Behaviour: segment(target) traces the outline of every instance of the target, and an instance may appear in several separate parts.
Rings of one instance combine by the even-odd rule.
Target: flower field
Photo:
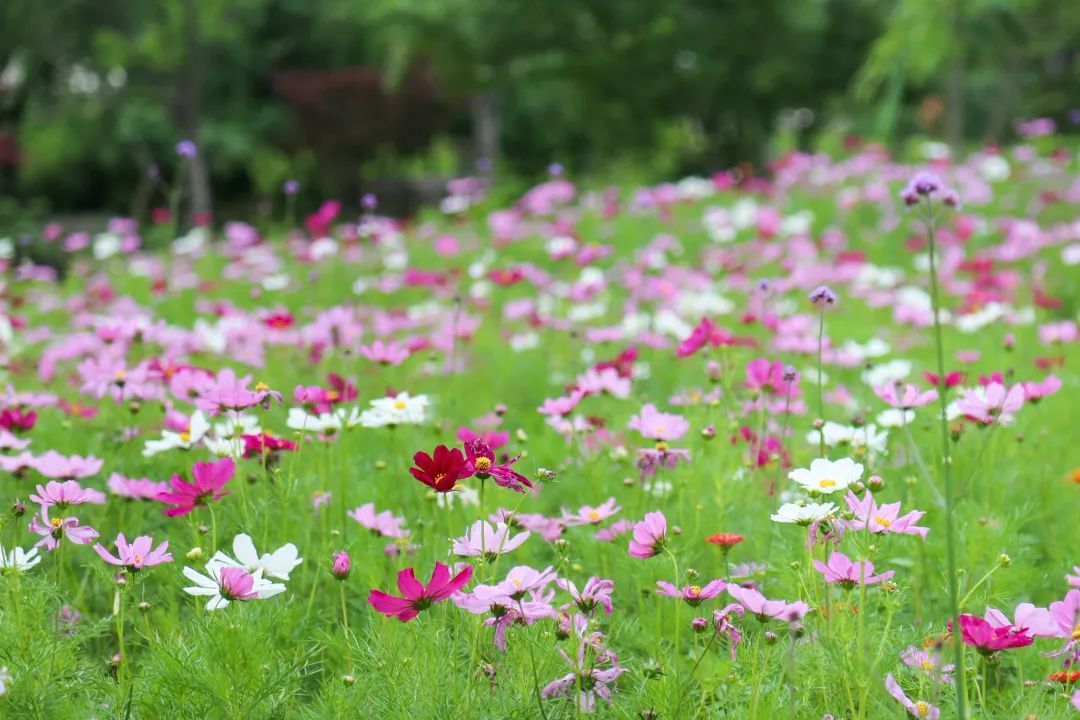
[[[1080,711],[1080,568],[1077,320],[1080,309],[1080,172],[1070,156],[1022,146],[915,167],[868,147],[841,159],[791,154],[765,179],[729,172],[651,187],[586,190],[559,173],[507,204],[470,178],[452,183],[440,209],[403,223],[381,215],[374,197],[358,217],[327,201],[294,229],[264,220],[172,235],[170,222],[145,228],[121,218],[90,234],[49,224],[28,248],[0,239],[7,266],[0,333],[5,384],[0,400],[0,718],[571,718],[587,714],[623,718],[1061,718]]]

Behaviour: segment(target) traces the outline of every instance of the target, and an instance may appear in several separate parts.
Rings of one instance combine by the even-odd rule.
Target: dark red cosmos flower
[[[467,458],[466,467],[466,476],[472,475],[482,480],[491,476],[498,485],[520,492],[532,487],[532,483],[524,476],[510,468],[520,458],[520,454],[501,465],[496,464],[494,453],[490,447],[479,438],[465,443],[465,450]]]
[[[624,349],[620,354],[610,361],[603,361],[599,362],[594,366],[597,371],[601,371],[608,368],[615,369],[619,376],[625,378],[629,378],[633,376],[633,367],[638,358],[639,354],[636,346],[631,345]]]
[[[18,407],[11,407],[3,410],[0,414],[0,427],[12,432],[28,431],[34,428],[37,418],[37,413],[34,411],[24,412],[24,410]]]
[[[980,653],[987,656],[998,651],[1032,645],[1033,639],[1024,628],[1018,628],[1011,625],[996,627],[986,620],[977,616],[962,613],[959,618],[961,626],[962,639],[967,644],[972,646]]]
[[[450,449],[444,445],[439,445],[431,456],[424,452],[418,452],[414,454],[413,459],[416,467],[410,468],[410,472],[415,478],[439,493],[445,493],[453,490],[457,481],[473,474],[466,469],[467,462],[464,454],[458,448]]]
[[[244,446],[243,455],[246,459],[276,452],[296,450],[297,446],[295,442],[263,432],[262,434],[246,434],[241,436]]]
[[[944,382],[946,388],[950,388],[961,385],[965,379],[964,373],[957,371],[953,371],[946,374]],[[941,382],[941,378],[936,374],[928,372],[924,372],[925,379],[932,385],[936,387],[940,386]]]

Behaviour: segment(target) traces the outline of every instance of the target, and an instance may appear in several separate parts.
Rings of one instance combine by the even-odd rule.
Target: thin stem
[[[533,648],[533,644],[531,641],[527,643],[529,651],[530,662],[533,675],[535,696],[537,701],[541,716],[543,720],[547,720],[546,710],[543,704],[539,686],[539,678],[537,670]],[[522,620],[526,617],[520,597],[517,601]]]
[[[939,417],[942,440],[942,468],[945,502],[946,553],[950,607],[950,613],[955,627],[959,628],[959,612],[956,551],[956,543],[954,535],[954,492],[951,468],[952,463],[950,434],[947,417],[947,402],[944,384],[945,373],[944,348],[940,317],[940,303],[936,251],[936,236],[932,202],[927,195],[924,207],[927,237],[929,247],[930,285],[938,378],[941,385],[939,393]],[[960,720],[966,720],[966,671],[963,660],[963,643],[954,643],[957,678],[957,715]]]

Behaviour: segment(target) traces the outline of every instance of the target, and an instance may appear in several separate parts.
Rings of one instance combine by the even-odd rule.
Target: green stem
[[[533,648],[533,644],[530,639],[528,646],[531,668],[532,668],[534,689],[536,698],[542,719],[547,720],[546,710],[544,706],[539,686],[539,676],[537,670]],[[525,614],[520,597],[517,601],[522,618],[525,619]],[[575,703],[579,700],[575,695]]]
[[[946,388],[944,384],[945,372],[944,349],[940,315],[941,304],[938,283],[936,248],[936,236],[932,202],[928,196],[924,205],[927,237],[929,247],[930,285],[939,391],[939,417],[942,442],[942,466],[945,506],[946,554],[950,608],[950,614],[955,628],[959,628],[959,614],[956,544],[954,533],[954,490],[951,468],[952,464],[950,435],[947,417],[947,407]],[[957,717],[961,720],[966,720],[966,671],[963,660],[963,643],[954,642],[957,679]]]

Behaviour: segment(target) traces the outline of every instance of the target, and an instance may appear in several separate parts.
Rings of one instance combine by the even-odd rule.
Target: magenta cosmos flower
[[[632,539],[629,543],[628,551],[631,556],[644,559],[654,557],[660,553],[666,540],[666,519],[662,512],[655,511],[646,514],[643,520],[633,525]]]
[[[390,595],[380,590],[372,589],[367,602],[377,611],[389,617],[394,617],[403,622],[407,622],[436,603],[447,599],[467,584],[472,577],[473,569],[470,565],[451,578],[450,568],[437,561],[431,577],[426,587],[416,579],[413,567],[405,569],[398,573],[397,585],[402,597]]]
[[[867,492],[861,500],[850,490],[845,498],[850,511],[855,516],[846,522],[847,527],[853,530],[865,530],[874,534],[899,534],[918,535],[925,540],[929,528],[914,525],[926,514],[921,511],[912,511],[902,516],[899,515],[900,502],[877,505],[871,493]]]
[[[682,599],[688,604],[695,607],[701,604],[704,600],[714,598],[726,589],[727,583],[722,579],[716,579],[703,586],[694,585],[678,588],[672,584],[664,581],[658,581],[656,584],[658,588],[657,593],[664,596]]]
[[[636,430],[645,437],[657,441],[671,441],[676,440],[683,436],[689,429],[689,422],[679,415],[660,412],[653,404],[649,403],[644,406],[638,415],[633,416],[628,425],[629,429]]]
[[[130,571],[134,572],[149,567],[173,561],[173,556],[167,552],[168,541],[164,541],[156,548],[152,548],[153,540],[151,536],[139,536],[129,544],[122,532],[117,537],[115,543],[119,557],[113,555],[100,543],[94,545],[94,549],[103,560],[109,564],[126,567]]]
[[[173,506],[162,511],[166,516],[175,517],[189,514],[197,507],[205,507],[209,502],[218,500],[229,494],[222,489],[235,473],[235,462],[230,458],[224,458],[215,462],[203,462],[195,463],[192,469],[193,482],[184,481],[178,474],[171,478],[172,491],[161,492],[156,498],[160,501]]]
[[[607,615],[611,615],[613,610],[612,603],[612,595],[615,586],[612,580],[602,579],[597,576],[591,576],[580,591],[573,582],[568,579],[562,578],[556,580],[556,585],[568,593],[579,610],[587,615],[591,615],[594,609],[599,606],[603,607]]]
[[[1024,628],[1018,628],[1012,625],[995,626],[986,620],[977,616],[968,614],[961,614],[960,619],[962,640],[967,644],[972,646],[980,653],[987,656],[1002,650],[1029,646],[1033,643],[1033,639]]]
[[[39,484],[36,488],[36,494],[31,494],[30,499],[43,507],[55,506],[59,509],[64,509],[72,505],[76,505],[85,503],[102,504],[106,503],[106,496],[102,492],[89,488],[83,488],[76,480],[68,480],[63,482],[51,481],[43,486]]]
[[[499,485],[520,492],[525,492],[527,488],[531,488],[532,484],[526,477],[515,471],[510,467],[520,458],[520,454],[502,465],[496,464],[494,453],[489,445],[478,439],[465,443],[466,460],[465,471],[465,477],[472,475],[481,480],[491,477]]]
[[[729,584],[726,589],[729,594],[747,611],[756,616],[762,621],[773,619],[781,620],[790,623],[798,622],[809,612],[810,608],[805,602],[797,601],[793,603],[777,600],[768,600],[759,592],[751,588],[746,588],[733,584]]]
[[[834,583],[839,584],[846,589],[851,589],[858,585],[870,585],[880,583],[891,579],[895,571],[888,571],[879,575],[874,575],[874,566],[870,561],[854,562],[844,554],[840,552],[832,552],[827,564],[817,560],[813,562],[814,568],[823,575],[826,583]]]
[[[76,544],[87,544],[98,537],[98,532],[90,526],[81,526],[78,519],[74,517],[49,517],[48,507],[42,507],[40,514],[32,517],[29,526],[30,531],[43,537],[36,543],[35,547],[43,545],[47,551],[55,550],[64,538]]]

